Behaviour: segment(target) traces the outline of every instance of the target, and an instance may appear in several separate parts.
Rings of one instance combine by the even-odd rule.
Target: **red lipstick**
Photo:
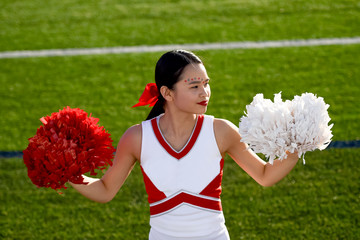
[[[198,104],[203,106],[207,106],[208,105],[208,101],[201,101],[203,102],[199,102]]]

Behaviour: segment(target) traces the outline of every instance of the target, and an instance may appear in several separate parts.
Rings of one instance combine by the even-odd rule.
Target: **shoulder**
[[[136,124],[138,125],[133,125],[132,127],[128,128],[122,136],[118,144],[117,148],[120,149],[130,151],[132,155],[133,155],[138,159],[140,155],[141,146],[142,134],[142,128],[141,124]]]
[[[129,135],[133,137],[135,137],[139,135],[141,136],[142,130],[142,126],[141,124],[137,124],[132,126],[126,130],[125,134]]]
[[[135,140],[139,138],[141,139],[142,129],[142,128],[141,124],[136,124],[127,129],[125,133],[123,134],[122,139],[124,138],[128,140]]]
[[[233,132],[238,132],[238,128],[231,122],[228,120],[224,119],[214,118],[214,131],[216,131],[221,132],[225,134]]]
[[[233,143],[240,142],[241,137],[238,131],[238,128],[231,122],[225,119],[214,118],[214,133],[218,144],[219,150],[223,153],[227,152],[230,147]]]

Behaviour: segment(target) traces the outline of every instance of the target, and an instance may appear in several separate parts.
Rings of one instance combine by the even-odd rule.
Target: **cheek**
[[[188,105],[188,104],[192,104],[195,100],[196,102],[198,98],[198,93],[195,92],[197,91],[183,91],[185,92],[177,93],[175,100],[177,105],[178,103],[178,106],[182,106],[184,107]]]
[[[187,99],[191,98],[191,91],[177,91],[175,95],[174,96],[176,100],[176,101],[181,102],[182,102]]]

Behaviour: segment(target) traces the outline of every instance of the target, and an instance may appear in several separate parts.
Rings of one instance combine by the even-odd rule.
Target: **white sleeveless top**
[[[194,129],[186,145],[179,151],[174,150],[166,141],[161,132],[158,123],[161,116],[142,122],[141,168],[143,175],[146,189],[150,206],[150,219],[151,231],[156,234],[158,239],[173,239],[170,237],[190,237],[198,239],[210,239],[210,235],[218,236],[220,232],[227,232],[220,199],[223,168],[224,161],[221,155],[217,145],[214,133],[213,124],[214,119],[212,116],[202,115],[198,116]]]

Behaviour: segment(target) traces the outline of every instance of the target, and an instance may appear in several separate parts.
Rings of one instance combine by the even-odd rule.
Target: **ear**
[[[163,97],[166,101],[172,101],[173,99],[173,94],[171,90],[167,87],[166,86],[163,86],[160,88],[160,92]]]

